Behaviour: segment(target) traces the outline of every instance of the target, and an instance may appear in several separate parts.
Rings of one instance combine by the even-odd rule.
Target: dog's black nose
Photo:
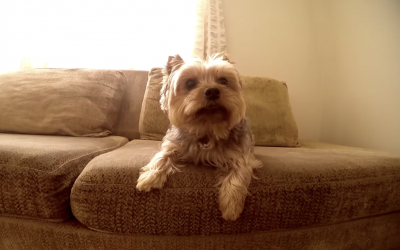
[[[218,88],[207,88],[204,92],[204,97],[205,95],[206,99],[211,100],[215,100],[219,98],[220,96],[220,92]]]

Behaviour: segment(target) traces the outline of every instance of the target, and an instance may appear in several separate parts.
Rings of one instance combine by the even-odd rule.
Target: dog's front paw
[[[152,170],[147,166],[146,166],[141,169],[141,172],[137,182],[136,188],[140,191],[149,191],[154,188],[158,189],[162,188],[167,178],[166,172],[157,170]]]
[[[238,219],[243,210],[244,206],[244,202],[247,194],[247,190],[233,190],[236,188],[234,188],[229,191],[225,190],[221,190],[219,198],[219,207],[222,214],[222,217],[226,220],[230,220],[234,221],[234,220]]]

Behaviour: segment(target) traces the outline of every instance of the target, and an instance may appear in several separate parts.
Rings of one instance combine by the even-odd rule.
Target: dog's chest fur
[[[218,140],[209,135],[199,138],[194,134],[189,133],[186,129],[171,126],[167,134],[164,139],[173,145],[175,145],[175,152],[179,161],[185,163],[192,162],[196,164],[201,164],[213,166],[223,169],[227,169],[239,158],[252,152],[253,142],[252,134],[246,120],[242,118],[242,121],[236,125],[230,130],[228,138]]]

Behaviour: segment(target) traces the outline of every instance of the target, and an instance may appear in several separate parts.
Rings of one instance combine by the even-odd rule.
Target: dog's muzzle
[[[207,88],[206,90],[205,88],[204,95],[207,100],[217,100],[220,96],[220,92],[218,88]]]

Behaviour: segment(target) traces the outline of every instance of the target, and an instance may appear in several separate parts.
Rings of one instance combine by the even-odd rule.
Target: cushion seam
[[[122,71],[115,71],[118,72],[120,76],[112,75],[115,76],[114,81],[114,82],[118,82],[114,85],[117,87],[113,90],[112,98],[110,98],[110,101],[108,105],[107,110],[105,113],[105,116],[103,121],[101,127],[106,128],[107,128],[107,120],[111,120],[111,124],[108,124],[110,127],[108,135],[112,134],[118,121],[119,110],[120,110],[125,92],[127,87],[127,79],[125,75]],[[121,79],[123,79],[123,86],[122,88],[120,83],[119,85]],[[118,99],[118,105],[115,105],[116,99]],[[106,132],[109,129],[105,129]],[[112,109],[115,108],[115,110]],[[118,97],[120,94],[119,98]]]
[[[26,216],[11,214],[0,214],[0,216],[3,216],[8,218],[19,219],[27,219],[31,220],[47,222],[56,223],[61,223],[67,220],[72,217],[72,216],[56,218],[56,219],[38,217]]]
[[[176,234],[172,235],[168,235],[168,237],[175,237],[179,240],[179,237],[196,237],[201,238],[205,236],[208,237],[218,238],[222,237],[226,237],[234,235],[241,237],[247,237],[253,235],[263,235],[266,233],[272,234],[286,232],[301,232],[310,229],[314,229],[326,227],[330,227],[343,224],[350,223],[356,223],[362,220],[371,220],[375,218],[400,214],[400,210],[390,212],[363,217],[346,220],[325,224],[314,225],[308,226],[304,226],[293,228],[281,229],[277,229],[258,231],[246,233],[232,234],[221,233],[204,235],[196,234],[198,235],[189,235],[181,236]],[[98,229],[96,227],[84,225],[90,229],[99,232],[118,235],[127,235],[131,236],[134,235],[151,238],[157,235],[155,235],[128,233],[123,233],[117,232]]]
[[[303,187],[305,185],[311,185],[320,184],[318,185],[333,183],[337,183],[352,182],[366,180],[385,179],[385,177],[373,178],[372,176],[371,178],[355,179],[342,181],[338,181],[334,182],[335,181],[327,182],[317,182],[303,183]],[[124,184],[103,184],[99,183],[93,184],[80,181],[81,186],[82,185],[91,186],[106,186],[104,185],[111,186],[129,186],[136,187],[136,184],[128,184],[130,185]],[[253,188],[253,190],[262,189],[266,187],[285,187],[294,186],[298,186],[300,185],[292,184],[289,184],[285,185],[275,185],[260,187],[249,188],[250,192]],[[165,187],[161,189],[168,189],[172,190],[181,189],[191,189],[195,190],[197,189],[201,190],[208,189],[215,189],[211,187],[203,187],[197,188],[189,187],[171,188],[167,188]],[[400,177],[400,175],[388,175],[388,177]]]
[[[12,167],[16,167],[20,169],[28,169],[33,170],[38,172],[51,173],[52,173],[58,170],[64,166],[69,163],[77,160],[90,155],[93,154],[104,151],[108,150],[112,151],[111,150],[121,147],[121,143],[123,145],[125,145],[120,142],[118,145],[111,147],[95,151],[82,155],[72,159],[65,162],[61,165],[55,169],[51,171],[47,171],[35,169],[27,167],[23,167],[16,165],[0,164],[0,166]]]

